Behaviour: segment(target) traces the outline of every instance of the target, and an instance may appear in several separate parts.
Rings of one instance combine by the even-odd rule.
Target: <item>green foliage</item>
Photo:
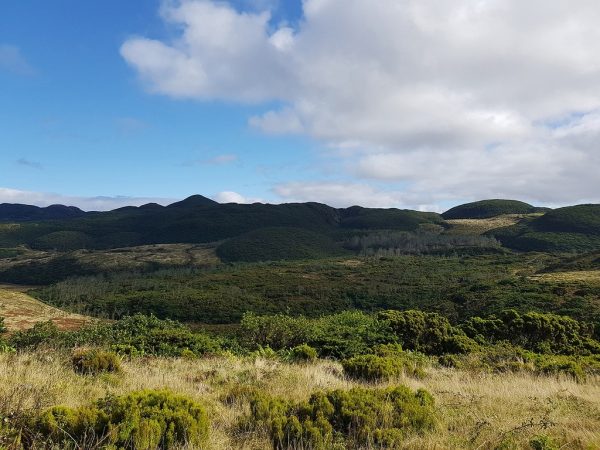
[[[490,232],[505,245],[518,250],[531,251],[570,252],[587,252],[600,249],[600,205],[578,205],[553,210],[536,219],[505,228],[494,230]]]
[[[546,435],[535,435],[529,442],[529,444],[533,450],[559,450],[560,446],[550,437]]]
[[[342,255],[346,253],[343,248],[328,237],[313,231],[296,228],[263,228],[231,239],[220,245],[217,249],[217,254],[223,261],[230,262],[240,261],[249,262],[308,259],[315,259]]]
[[[536,212],[536,208],[529,204],[519,201],[511,200],[493,199],[491,200],[484,200],[465,204],[454,207],[442,214],[442,216],[445,220],[456,219],[480,219],[493,217],[506,214],[526,214]]]
[[[75,350],[72,356],[72,365],[75,372],[85,375],[96,375],[107,372],[112,373],[117,373],[121,371],[121,360],[117,354],[113,352],[105,351],[101,349],[88,349],[83,348]]]
[[[462,328],[468,336],[482,343],[492,343],[500,341],[505,341],[539,353],[574,354],[581,354],[600,353],[600,344],[591,338],[593,331],[592,327],[585,326],[569,317],[531,312],[524,314],[520,314],[514,310],[507,310],[497,315],[493,315],[487,318],[473,317],[463,324]]]
[[[152,355],[176,357],[181,355],[184,350],[188,350],[199,356],[211,353],[217,353],[222,350],[221,341],[206,334],[193,332],[186,326],[177,322],[169,320],[161,320],[152,316],[135,315],[113,323],[101,323],[87,326],[78,331],[68,332],[60,332],[52,322],[40,323],[28,330],[15,333],[11,336],[9,343],[19,349],[33,349],[44,345],[56,347],[101,346],[111,347],[116,352],[130,356]]]
[[[94,246],[94,241],[92,237],[85,233],[77,231],[68,231],[56,231],[40,237],[31,243],[32,248],[43,250],[72,251],[72,250],[90,248]]]
[[[63,335],[52,321],[36,323],[32,328],[15,332],[9,339],[9,344],[18,349],[31,349],[46,345],[51,345],[60,339]]]
[[[207,441],[209,424],[207,414],[204,408],[189,398],[166,391],[145,390],[118,397],[108,397],[89,407],[81,407],[76,409],[59,406],[52,407],[42,413],[35,423],[34,428],[48,443],[66,448],[97,448],[98,446],[128,450],[174,449],[184,445],[201,445]]]
[[[463,334],[461,330],[452,326],[446,318],[436,313],[428,313],[416,310],[402,311],[390,311],[382,311],[377,316],[379,320],[387,322],[404,348],[428,354],[461,353],[469,352],[476,347],[476,343]]]
[[[7,331],[4,320],[5,320],[4,317],[0,317],[0,334],[2,334],[6,332]]]
[[[375,354],[360,355],[342,361],[342,365],[346,374],[351,378],[368,381],[386,381],[400,376],[404,374],[412,377],[423,378],[426,374],[425,369],[426,359],[419,355],[392,349],[388,346],[379,346],[375,348]]]
[[[434,403],[433,398],[427,391],[421,390],[414,392],[404,386],[398,386],[385,389],[372,389],[356,388],[348,391],[338,390],[313,394],[307,402],[295,404],[280,398],[257,396],[251,401],[250,425],[270,433],[274,449],[305,448],[324,450],[338,447],[345,448],[394,448],[400,446],[404,439],[412,433],[423,433],[435,428]]]
[[[289,355],[289,359],[293,362],[298,362],[305,363],[314,362],[317,358],[317,350],[310,346],[306,344],[302,344],[291,349]]]
[[[247,310],[262,315],[286,314],[292,316],[318,317],[352,309],[370,312],[389,309],[406,310],[415,309],[438,313],[455,323],[473,316],[484,317],[511,308],[524,312],[534,311],[568,315],[576,319],[600,317],[600,285],[589,284],[583,289],[565,289],[557,282],[533,280],[520,274],[533,273],[555,259],[542,255],[531,256],[513,254],[457,257],[408,256],[381,259],[363,258],[350,261],[333,259],[314,261],[244,264],[208,270],[164,270],[152,273],[131,273],[73,279],[36,291],[35,295],[46,303],[74,312],[115,319],[138,313],[183,321],[217,324],[238,323]]]
[[[258,346],[271,348],[275,350],[288,349],[305,343],[317,349],[320,356],[326,357],[345,358],[360,354],[368,353],[373,346],[382,343],[393,342],[395,338],[384,322],[377,320],[374,316],[359,312],[347,311],[341,313],[322,317],[318,319],[310,319],[303,317],[296,318],[280,314],[273,316],[259,316],[249,313],[244,316],[241,325],[241,338],[249,347]]]

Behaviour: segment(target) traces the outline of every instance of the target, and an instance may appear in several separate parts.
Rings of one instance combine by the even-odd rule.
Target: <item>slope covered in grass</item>
[[[489,199],[465,204],[454,207],[442,214],[442,217],[447,220],[452,219],[480,219],[493,217],[508,214],[525,214],[537,212],[537,208],[529,204],[520,201],[499,199]]]

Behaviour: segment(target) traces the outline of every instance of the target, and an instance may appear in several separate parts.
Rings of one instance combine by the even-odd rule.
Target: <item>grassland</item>
[[[452,234],[472,234],[481,235],[491,230],[514,225],[527,218],[533,218],[541,216],[543,213],[534,213],[530,214],[507,214],[488,218],[476,219],[450,219],[445,221],[451,225],[451,228],[445,233]]]
[[[24,287],[20,286],[0,285],[0,317],[3,317],[5,325],[9,331],[16,331],[30,328],[35,324],[40,322],[51,321],[57,325],[59,329],[68,330],[80,328],[81,326],[95,319],[76,314],[69,313],[41,302],[31,297],[24,292]]]
[[[194,360],[184,359],[146,358],[123,362],[123,373],[94,377],[77,375],[71,370],[67,355],[38,353],[0,356],[0,415],[6,416],[8,410],[15,416],[54,405],[79,406],[110,393],[116,395],[147,388],[166,388],[189,396],[207,407],[212,424],[209,444],[205,448],[214,450],[236,449],[255,450],[272,448],[267,436],[260,433],[248,433],[238,427],[239,420],[250,411],[248,402],[241,393],[248,388],[294,400],[305,400],[314,392],[330,389],[348,389],[366,384],[345,379],[340,364],[330,361],[320,361],[310,364],[290,364],[258,357],[217,357]],[[533,376],[520,373],[486,374],[432,367],[424,379],[402,376],[376,386],[404,384],[412,388],[425,388],[435,396],[438,425],[434,431],[423,435],[408,436],[402,447],[408,449],[456,449],[531,448],[528,443],[536,435],[548,435],[564,449],[600,449],[600,380],[593,377],[580,384],[566,377]]]

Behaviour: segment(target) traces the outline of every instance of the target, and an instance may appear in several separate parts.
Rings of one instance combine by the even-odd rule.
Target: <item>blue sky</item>
[[[353,204],[440,210],[463,201],[485,198],[517,198],[545,205],[600,201],[600,157],[595,143],[600,135],[600,54],[596,42],[600,5],[590,1],[577,10],[558,0],[531,2],[545,9],[523,8],[517,0],[481,2],[462,0],[442,7],[434,0],[383,0],[375,3],[365,0],[241,0],[229,2],[205,0],[133,1],[23,0],[0,2],[0,200],[41,204],[62,201],[95,210],[154,200],[165,202],[198,193],[224,201],[318,201],[344,207]]]
[[[174,101],[168,98],[150,95],[142,89],[134,73],[119,54],[119,48],[125,39],[134,34],[148,34],[158,38],[168,36],[170,32],[158,16],[159,2],[110,0],[100,2],[20,0],[0,3],[0,44],[17,48],[26,68],[0,66],[0,160],[1,186],[27,191],[59,193],[70,196],[122,196],[180,198],[195,193],[213,195],[221,191],[239,191],[250,197],[271,199],[270,186],[293,173],[306,172],[309,177],[315,157],[311,140],[300,137],[276,138],[265,136],[247,127],[247,117],[265,109],[260,105],[238,105],[219,102]],[[298,11],[293,9],[277,13],[292,17]]]

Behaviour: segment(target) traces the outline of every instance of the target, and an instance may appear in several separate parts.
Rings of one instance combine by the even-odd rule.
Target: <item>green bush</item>
[[[7,330],[4,322],[4,318],[2,317],[0,317],[0,334],[2,334],[6,332]]]
[[[559,450],[560,446],[550,437],[546,435],[537,435],[532,438],[529,442],[529,444],[533,450]]]
[[[30,349],[35,348],[41,345],[46,345],[51,346],[57,342],[61,338],[62,334],[57,327],[52,321],[36,323],[32,328],[15,332],[9,339],[9,344],[18,349]]]
[[[72,360],[72,365],[75,372],[86,375],[95,375],[106,372],[117,373],[121,371],[121,360],[117,354],[99,349],[78,349],[73,353]]]
[[[468,336],[481,343],[488,344],[503,341],[540,353],[575,355],[579,354],[583,355],[595,353],[600,353],[600,344],[591,337],[593,333],[593,327],[584,325],[569,317],[532,312],[521,314],[514,310],[506,310],[497,315],[492,315],[487,318],[473,317],[464,324],[462,328]]]
[[[435,427],[434,404],[433,398],[427,391],[421,390],[414,392],[403,385],[385,389],[374,389],[356,388],[348,391],[336,390],[313,394],[307,402],[296,404],[280,398],[256,397],[251,401],[250,425],[269,432],[274,449],[301,448],[319,450],[331,449],[337,446],[344,448],[393,448],[401,445],[409,434],[427,432]]]
[[[185,445],[201,445],[207,441],[209,424],[205,409],[189,398],[166,391],[145,390],[118,397],[107,397],[88,407],[72,408],[57,406],[50,408],[42,413],[36,421],[33,428],[50,444],[62,448],[114,448],[132,450],[172,449]]]
[[[428,354],[440,355],[446,353],[467,353],[477,347],[476,343],[466,336],[462,330],[452,326],[446,318],[436,313],[429,313],[417,310],[399,311],[391,310],[380,312],[376,317],[381,321],[386,322],[404,348]]]
[[[414,354],[402,351],[400,345],[381,345],[374,348],[375,354],[360,355],[341,361],[345,374],[352,378],[368,381],[385,381],[403,374],[420,378],[426,375],[425,369],[426,361],[422,355]]]
[[[312,347],[306,344],[304,344],[295,347],[290,350],[290,360],[294,362],[301,362],[305,363],[310,362],[314,362],[317,358],[317,351]]]

